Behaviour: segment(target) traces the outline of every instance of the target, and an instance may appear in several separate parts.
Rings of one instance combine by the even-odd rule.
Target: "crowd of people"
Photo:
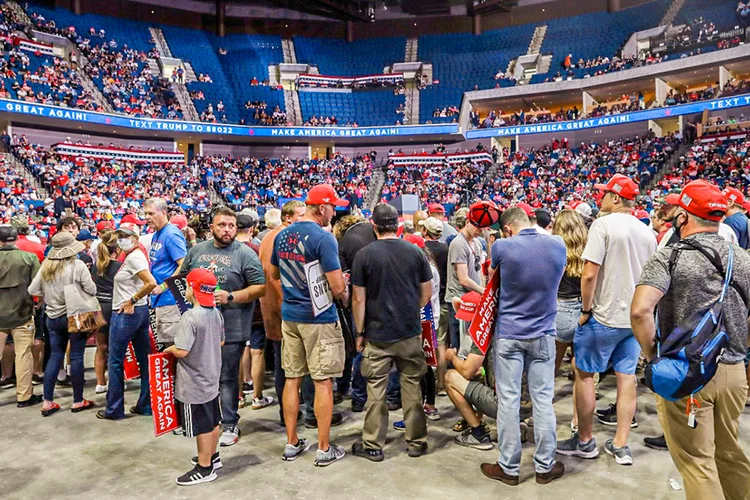
[[[365,412],[362,436],[350,449],[354,457],[382,462],[390,412],[403,407],[404,419],[393,426],[404,433],[407,455],[416,459],[430,452],[427,423],[441,418],[435,406],[435,395],[445,392],[463,418],[454,425],[456,445],[487,451],[494,448],[484,416],[497,420],[498,460],[478,465],[483,475],[511,486],[520,484],[522,443],[533,425],[535,480],[541,486],[563,477],[571,460],[596,458],[600,452],[592,426],[594,418],[616,428],[602,447],[617,465],[635,465],[628,432],[636,421],[636,374],[644,357],[648,377],[665,377],[656,368],[658,361],[676,359],[656,350],[655,342],[674,337],[693,312],[723,304],[723,355],[704,359],[710,373],[688,396],[669,397],[679,387],[646,382],[655,391],[662,436],[648,438],[652,447],[668,450],[683,479],[687,499],[743,498],[750,489],[750,464],[738,441],[738,422],[749,395],[745,367],[750,267],[748,225],[742,184],[721,189],[703,179],[690,181],[658,203],[659,226],[636,215],[640,187],[630,176],[619,173],[600,178],[578,205],[572,202],[553,210],[536,209],[516,200],[500,208],[485,200],[458,211],[450,225],[438,204],[413,214],[411,225],[401,224],[395,207],[379,203],[369,221],[355,211],[335,221],[336,208],[350,205],[327,183],[310,186],[303,201],[291,200],[266,218],[267,228],[261,232],[257,212],[219,207],[211,214],[211,230],[197,235],[158,197],[144,202],[144,220],[131,216],[115,227],[108,220],[61,218],[47,246],[32,242],[25,217],[0,226],[0,264],[14,272],[0,277],[3,310],[0,316],[0,334],[14,338],[18,407],[41,405],[43,418],[63,410],[53,391],[59,382],[73,385],[73,414],[98,407],[84,395],[83,379],[85,335],[73,330],[63,284],[71,283],[99,301],[107,326],[92,326],[102,344],[100,393],[106,393],[106,406],[96,412],[97,418],[116,421],[126,417],[123,366],[128,341],[142,367],[150,350],[148,308],[156,310],[155,341],[178,360],[174,391],[180,427],[174,432],[196,440],[198,452],[191,470],[175,479],[180,486],[216,481],[221,464],[220,450],[241,441],[238,410],[246,392],[253,393],[253,408],[273,405],[254,375],[264,349],[274,349],[274,381],[286,438],[278,442],[283,461],[299,460],[314,444],[296,430],[301,399],[306,404],[305,427],[318,429],[314,465],[329,466],[346,457],[347,450],[332,442],[330,429],[343,419],[334,407],[351,394],[352,412]],[[559,436],[553,395],[557,370],[571,345],[575,410],[569,437]],[[617,403],[597,411],[595,375],[612,370],[617,381]],[[485,290],[498,294],[487,343],[468,327],[486,305]],[[190,308],[182,316],[165,280],[184,276]],[[151,416],[148,372],[141,372],[141,390],[130,414]],[[33,369],[35,329],[50,350],[41,377]],[[421,315],[438,343],[426,349]],[[44,384],[44,396],[33,395],[36,380]],[[25,277],[7,286],[10,275]],[[259,308],[263,322],[252,319]],[[327,292],[315,294],[322,282]]]

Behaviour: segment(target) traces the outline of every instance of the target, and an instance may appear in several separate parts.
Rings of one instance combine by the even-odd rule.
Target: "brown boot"
[[[539,484],[547,484],[554,480],[559,478],[564,475],[565,468],[563,462],[557,462],[550,471],[542,474],[538,473],[536,475],[536,482]]]
[[[489,478],[500,481],[508,485],[515,486],[519,485],[519,477],[506,474],[500,466],[496,463],[484,463],[479,467],[484,475]]]

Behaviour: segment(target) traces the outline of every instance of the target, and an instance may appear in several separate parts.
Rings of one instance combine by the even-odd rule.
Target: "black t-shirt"
[[[445,303],[445,294],[447,282],[448,253],[449,249],[448,245],[436,240],[426,240],[425,244],[435,260],[440,278],[440,302]]]
[[[350,271],[353,267],[356,254],[362,249],[377,240],[372,224],[365,222],[361,222],[350,227],[348,231],[344,234],[339,241],[339,256],[343,272]]]
[[[426,254],[414,245],[400,239],[386,239],[376,241],[360,251],[356,256],[352,270],[352,285],[366,288],[365,336],[369,341],[393,342],[421,334],[420,309],[420,285],[432,280],[432,274]]]
[[[581,277],[569,277],[566,272],[562,277],[558,290],[557,297],[564,300],[575,299],[580,299],[581,295]]]
[[[111,303],[112,301],[114,284],[114,278],[122,263],[113,259],[109,263],[105,273],[100,276],[97,266],[94,265],[91,270],[92,273],[92,277],[97,289],[97,297],[101,303]],[[101,249],[98,251],[106,251],[106,249]]]

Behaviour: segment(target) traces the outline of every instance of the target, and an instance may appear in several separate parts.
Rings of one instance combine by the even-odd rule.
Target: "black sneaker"
[[[615,411],[611,412],[602,412],[600,415],[597,410],[597,418],[599,422],[605,425],[612,426],[617,426],[617,417],[615,405],[609,405]],[[639,426],[634,416],[633,418],[630,427],[635,428]]]
[[[352,412],[357,413],[363,412],[365,407],[365,404],[358,403],[352,402],[352,404],[351,408]]]
[[[41,395],[32,395],[30,398],[24,401],[18,401],[17,403],[17,407],[20,408],[24,408],[32,406],[38,404],[42,402],[43,398]]]
[[[214,470],[222,469],[223,465],[220,458],[219,452],[217,452],[211,456],[211,462]],[[196,456],[191,459],[191,463],[194,467],[198,465],[198,456]]]
[[[246,382],[244,383],[243,384],[243,388],[242,390],[243,394],[247,395],[252,393],[253,391],[253,384],[251,383]]]
[[[653,449],[662,450],[668,450],[668,448],[665,437],[666,436],[662,435],[657,437],[648,437],[644,438],[644,444],[648,447]]]
[[[378,450],[366,448],[363,443],[359,442],[354,444],[352,448],[352,452],[355,456],[359,456],[367,459],[374,462],[380,462],[384,460],[384,455],[382,450]]]
[[[32,377],[32,384],[36,386],[43,384],[44,378],[43,380],[43,376],[38,375],[34,374]]]
[[[408,456],[412,458],[416,458],[420,457],[426,453],[428,447],[427,443],[421,443],[418,447],[414,448],[408,448],[407,453]]]
[[[196,465],[194,468],[176,479],[176,484],[183,486],[189,486],[214,481],[218,477],[214,468],[204,468]]]
[[[605,417],[613,415],[616,417],[616,404],[609,404],[606,408],[602,409],[597,409],[596,408],[595,413],[597,417]]]
[[[343,402],[344,398],[345,397],[341,394],[337,392],[334,392],[333,395],[333,404],[336,405],[337,405]]]
[[[401,401],[397,401],[399,402],[388,402],[387,405],[388,411],[395,411],[401,409],[402,407]]]
[[[337,426],[341,424],[343,420],[342,414],[334,412],[332,416],[331,427]],[[317,419],[314,417],[310,419],[306,419],[304,424],[306,428],[311,429],[317,428],[318,424]]]
[[[71,379],[69,375],[65,375],[67,376],[63,379],[62,380],[58,379],[57,381],[57,385],[64,386],[72,386],[72,384]]]
[[[10,377],[5,379],[0,380],[0,389],[7,389],[12,388],[16,385],[16,381],[15,378]]]

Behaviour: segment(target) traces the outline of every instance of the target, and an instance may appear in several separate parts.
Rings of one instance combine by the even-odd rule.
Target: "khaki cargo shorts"
[[[282,321],[282,364],[287,378],[296,378],[303,377],[309,374],[313,380],[323,380],[342,377],[345,359],[345,346],[341,327],[339,322],[323,324],[311,324]]]
[[[448,346],[450,342],[449,329],[449,314],[448,307],[447,303],[441,304],[437,335],[438,344],[444,346]]]

